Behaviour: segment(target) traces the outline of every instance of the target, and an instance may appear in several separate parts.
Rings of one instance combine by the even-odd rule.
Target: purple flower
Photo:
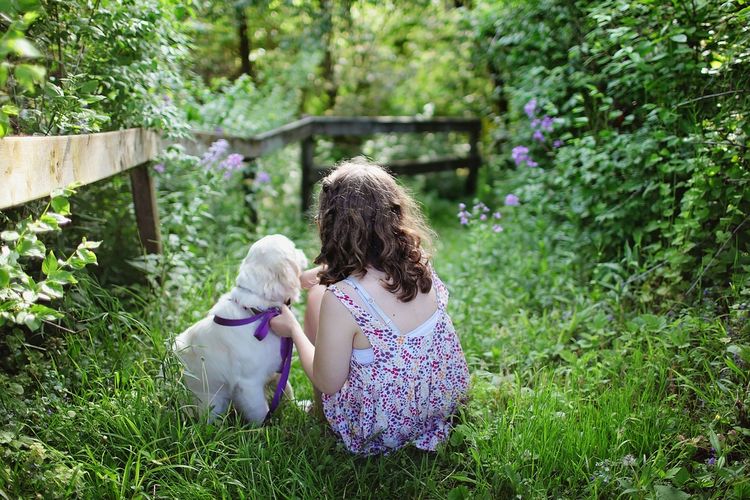
[[[224,132],[224,131],[223,127],[217,126],[214,130],[216,134],[223,134]]]
[[[539,142],[544,142],[545,140],[545,138],[541,130],[535,130],[533,134],[533,139]]]
[[[229,143],[223,139],[219,139],[212,144],[200,160],[200,164],[205,167],[209,167],[214,165],[219,159],[225,155],[229,147]]]
[[[483,212],[480,216],[480,220],[482,221],[486,221],[487,219],[487,215],[484,213]]]
[[[465,210],[466,206],[464,203],[459,203],[458,207],[461,211]]]
[[[492,230],[494,231],[492,232],[498,233],[503,231],[504,230],[502,226],[498,224],[494,224]]]
[[[529,118],[533,118],[534,117],[537,106],[537,101],[534,97],[524,106],[524,110],[526,114]]]
[[[715,456],[711,456],[706,462],[708,466],[714,466],[716,463],[716,458]]]
[[[500,219],[502,216],[500,212],[496,212],[494,213],[493,214],[493,218],[496,219]]]
[[[156,172],[160,173],[164,173],[165,171],[165,165],[162,163],[158,163],[153,166],[153,168]]]
[[[559,139],[558,139],[553,142],[553,146],[554,148],[558,148],[562,146],[563,145],[563,141]]]
[[[519,204],[519,199],[516,195],[512,194],[508,194],[505,198],[504,202],[505,206],[518,206]]]
[[[538,167],[538,163],[534,161],[529,158],[529,159],[526,160],[526,163],[528,167]]]
[[[460,217],[460,224],[463,225],[467,225],[469,221],[468,218],[464,217]]]
[[[535,129],[540,125],[541,121],[540,119],[536,118],[532,120],[531,124],[532,128],[536,128]]]
[[[518,166],[527,161],[529,149],[524,146],[515,146],[512,151],[512,157],[516,164]]]
[[[243,156],[239,154],[233,153],[228,156],[220,165],[219,167],[228,171],[229,172],[236,170],[242,167]]]
[[[553,127],[554,119],[549,116],[545,115],[541,121],[541,128],[546,131],[551,131]]]
[[[265,184],[270,182],[271,178],[270,174],[264,171],[258,171],[255,178],[255,182],[259,184]]]

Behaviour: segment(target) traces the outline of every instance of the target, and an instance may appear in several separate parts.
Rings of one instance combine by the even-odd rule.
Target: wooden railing
[[[130,129],[121,131],[73,136],[39,137],[7,137],[0,140],[0,210],[46,196],[54,190],[75,182],[86,185],[125,171],[130,171],[135,212],[141,242],[148,253],[161,253],[161,243],[158,214],[153,182],[149,175],[148,165],[169,142],[162,140],[156,132],[142,129]],[[228,140],[232,152],[243,155],[246,161],[252,161],[294,142],[301,142],[301,205],[304,212],[310,206],[312,187],[331,167],[314,165],[315,136],[366,136],[384,133],[413,133],[456,132],[468,134],[469,156],[461,158],[444,158],[425,161],[400,161],[386,166],[396,175],[413,174],[461,168],[469,169],[466,188],[468,192],[474,192],[481,160],[478,148],[481,125],[479,119],[449,118],[416,119],[409,117],[307,117],[249,139],[195,131],[190,140],[181,141],[189,153],[201,155],[208,146],[218,139]]]

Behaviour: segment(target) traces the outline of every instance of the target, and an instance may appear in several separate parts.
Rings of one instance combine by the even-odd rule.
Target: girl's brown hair
[[[411,301],[419,292],[428,293],[433,285],[428,262],[429,256],[424,247],[430,247],[431,232],[415,202],[387,171],[363,158],[356,158],[339,165],[333,172],[323,179],[318,201],[317,219],[321,241],[321,251],[315,260],[315,264],[326,264],[319,275],[320,283],[324,285],[335,283],[351,275],[359,277],[365,275],[368,266],[386,273],[385,288],[403,302]]]

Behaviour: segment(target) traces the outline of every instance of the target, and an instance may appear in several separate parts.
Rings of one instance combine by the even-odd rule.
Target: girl
[[[303,330],[288,308],[271,321],[271,327],[279,335],[292,337],[304,369],[316,389],[322,392],[322,405],[325,418],[351,452],[368,455],[389,452],[410,443],[422,449],[432,450],[449,435],[451,417],[466,395],[469,377],[464,356],[446,307],[448,292],[432,268],[423,245],[428,242],[429,232],[415,203],[385,170],[364,160],[356,159],[341,165],[322,181],[317,218],[322,248],[315,261],[320,267],[303,274],[302,283],[310,286],[316,274],[320,284],[311,286]]]

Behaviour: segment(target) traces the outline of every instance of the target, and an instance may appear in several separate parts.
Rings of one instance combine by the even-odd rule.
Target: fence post
[[[470,152],[469,156],[471,157],[473,162],[470,168],[466,183],[466,188],[467,194],[475,194],[476,192],[478,176],[478,171],[481,164],[481,161],[479,149],[479,144],[481,128],[481,122],[476,128],[472,129],[469,135]]]
[[[133,199],[137,226],[141,244],[149,254],[160,254],[162,250],[158,211],[154,183],[149,174],[151,162],[147,162],[130,170],[130,175]]]
[[[307,212],[311,205],[312,199],[312,187],[315,181],[313,177],[314,163],[314,146],[315,148],[314,136],[311,136],[301,141],[301,164],[302,168],[301,185],[301,208],[303,215]]]

